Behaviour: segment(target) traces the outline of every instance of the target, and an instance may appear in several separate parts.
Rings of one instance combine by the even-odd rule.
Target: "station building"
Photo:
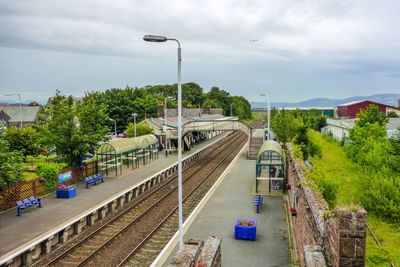
[[[177,149],[177,135],[178,117],[177,119],[178,112],[177,108],[165,109],[164,103],[160,102],[158,106],[158,118],[146,118],[144,122],[152,128],[154,134],[157,138],[162,148],[168,147],[168,149]],[[237,120],[236,117],[224,117],[221,108],[212,108],[208,106],[201,108],[182,108],[182,125],[190,121],[210,121]],[[204,130],[206,131],[192,131],[183,135],[182,144],[184,150],[189,150],[195,144],[209,139],[219,135],[223,131]],[[166,139],[168,140],[168,144],[166,144]]]

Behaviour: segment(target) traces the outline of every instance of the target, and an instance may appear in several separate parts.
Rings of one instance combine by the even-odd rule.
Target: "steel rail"
[[[150,206],[137,217],[127,225],[120,230],[111,237],[94,251],[76,266],[83,266],[91,259],[95,256],[97,255],[97,253],[114,241],[114,238],[118,236],[124,232],[141,219],[151,211],[157,206],[165,199],[172,194],[179,188],[176,184],[170,191],[165,194],[159,199]],[[191,179],[191,177],[201,170],[202,170],[202,168],[198,168],[198,169],[183,181],[185,183]],[[223,150],[225,149],[221,149],[217,155],[225,151]],[[209,163],[214,160],[212,159],[207,162]]]
[[[100,227],[92,233],[80,241],[46,264],[45,266],[48,266],[54,264],[70,254],[70,252],[78,248],[85,242],[91,238],[111,224],[111,223],[115,222],[123,216],[152,196],[156,193],[158,193],[164,188],[171,184],[177,176],[175,173],[173,176],[169,177],[168,181],[164,185],[158,186],[152,191],[145,195],[137,202],[127,208],[118,215],[108,222]],[[194,165],[197,165],[198,169],[190,175],[192,175],[201,170],[203,166],[205,166],[214,159],[212,159],[211,155],[221,153],[223,149],[219,150],[225,146],[221,145],[216,149],[207,154],[204,154],[203,158],[185,167],[184,172],[186,173],[190,171]],[[129,225],[123,228],[123,230],[118,232],[103,245],[100,248],[100,249],[108,244],[116,236],[122,233],[126,229],[130,227],[134,222]],[[162,196],[161,200],[152,205],[152,207],[156,205],[163,199],[169,195],[177,189],[175,185],[174,188]],[[137,220],[143,217],[151,208],[150,208],[136,218]],[[199,163],[202,163],[200,167],[198,167]],[[94,256],[91,253],[90,258]]]
[[[161,226],[177,211],[178,207],[178,205],[176,205],[174,209],[166,216],[164,218],[139,244],[128,254],[128,256],[119,263],[118,267],[123,266],[128,263],[130,258],[151,238],[156,231],[158,231]],[[190,197],[191,197],[194,192],[201,186],[202,186],[205,181],[214,173],[216,169],[220,167],[221,165],[231,154],[236,148],[235,146],[234,148],[230,150],[218,164],[210,171],[186,196],[183,200],[185,206],[185,204],[187,204],[186,200]],[[241,139],[239,143],[239,144],[246,140],[246,138],[240,138],[239,136],[238,140]]]
[[[115,222],[143,202],[153,196],[161,190],[171,184],[177,176],[176,172],[170,178],[169,176],[165,183],[154,187],[152,191],[147,192],[147,194],[140,196],[137,202],[130,206],[126,208],[119,214],[109,221],[104,224],[86,237],[78,242],[58,256],[46,264],[45,266],[48,266],[60,261],[63,258],[70,254],[71,251],[76,249],[88,240],[104,229],[112,223]],[[196,173],[209,163],[212,154],[220,154],[224,149],[219,150],[219,148],[224,148],[228,144],[217,144],[217,148],[206,154],[204,154],[202,158],[186,166],[183,171],[186,173],[195,165],[199,168],[190,175],[193,175]],[[135,219],[136,221],[143,217],[153,207],[159,203],[169,195],[176,190],[176,185],[174,188],[165,194],[153,205]],[[131,226],[135,222],[132,222],[127,226],[123,228],[123,230],[117,232],[113,237],[109,238],[107,242],[94,252],[93,255],[104,247],[112,241],[114,237],[119,235]],[[255,128],[256,127],[262,124],[261,121],[257,121],[253,124]],[[198,167],[199,163],[203,166]],[[91,253],[90,258],[93,257]],[[46,260],[47,258],[42,259]],[[77,266],[81,266],[81,264]]]

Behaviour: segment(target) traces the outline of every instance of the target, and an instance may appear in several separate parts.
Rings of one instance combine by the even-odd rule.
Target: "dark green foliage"
[[[136,137],[149,134],[152,134],[153,131],[149,125],[144,123],[138,123],[136,126]],[[134,123],[129,123],[125,132],[126,132],[128,138],[135,137]]]
[[[44,150],[40,146],[40,138],[37,132],[34,128],[30,127],[19,128],[15,127],[11,127],[4,131],[2,138],[9,143],[9,149],[12,151],[18,151],[23,153],[24,158],[29,155],[34,156],[38,153],[42,152]]]
[[[362,166],[363,172],[360,176],[360,183],[362,187],[362,192],[360,200],[364,207],[370,212],[395,222],[400,221],[400,167],[399,142],[400,138],[395,134],[391,139],[387,139],[385,127],[387,120],[385,114],[379,112],[377,106],[372,105],[366,110],[362,110],[358,115],[359,120],[356,121],[355,126],[350,131],[350,142],[346,147],[349,157]]]
[[[60,169],[58,165],[50,164],[47,165],[37,166],[37,174],[44,179],[44,184],[48,192],[53,192],[57,186],[58,178],[59,173]]]
[[[6,187],[10,186],[22,181],[22,177],[23,167],[22,165],[23,155],[20,151],[11,151],[7,142],[1,139],[0,144],[0,191]]]
[[[393,111],[391,111],[387,113],[387,117],[390,118],[399,118],[399,115],[395,112]]]
[[[159,101],[163,103],[167,97],[167,104],[168,108],[177,108],[177,84],[172,85],[160,85],[152,86],[148,85],[143,88],[132,88],[127,86],[125,89],[110,89],[100,93],[98,92],[90,93],[87,97],[93,97],[97,104],[106,104],[108,116],[117,122],[117,132],[123,132],[130,122],[135,122],[132,113],[137,113],[136,123],[140,122],[146,117],[157,117],[157,110]],[[186,107],[190,106],[191,108],[209,106],[213,108],[222,108],[224,115],[230,115],[230,108],[232,103],[235,103],[232,107],[233,115],[239,117],[239,119],[250,119],[252,115],[251,112],[251,107],[249,103],[244,97],[238,96],[230,96],[229,93],[214,86],[208,93],[204,93],[202,88],[197,84],[192,82],[182,84],[182,106]],[[114,122],[110,121],[107,123],[111,129],[114,129]]]
[[[66,97],[57,92],[52,102],[52,105],[47,106],[41,115],[41,119],[43,126],[39,129],[48,148],[52,148],[61,159],[69,166],[77,166],[81,164],[81,159],[89,153],[94,153],[101,141],[106,141],[105,135],[109,130],[108,125],[109,119],[105,112],[105,106],[96,102],[88,96],[80,103],[74,104],[72,97]]]

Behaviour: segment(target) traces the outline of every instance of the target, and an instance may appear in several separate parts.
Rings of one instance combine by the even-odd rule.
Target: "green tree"
[[[349,137],[351,141],[349,145],[347,146],[348,154],[353,160],[358,161],[364,153],[368,153],[375,145],[377,143],[387,142],[385,129],[387,121],[386,115],[378,111],[378,106],[372,105],[366,110],[361,110],[359,114],[357,115],[358,119],[355,124],[355,125],[349,132]]]
[[[23,154],[18,151],[11,151],[7,142],[1,139],[0,144],[0,191],[7,187],[15,184],[22,181],[23,165],[22,167]]]
[[[11,127],[4,131],[3,139],[8,142],[10,151],[18,151],[22,152],[25,160],[27,155],[35,155],[43,150],[40,146],[40,139],[38,134],[36,130],[32,127],[16,128],[18,127]]]
[[[276,134],[278,139],[285,144],[291,141],[296,136],[298,128],[303,125],[303,122],[301,118],[296,118],[294,112],[291,112],[283,110],[274,116],[274,119],[271,124],[273,132]]]
[[[72,96],[66,97],[62,95],[58,90],[50,106],[45,106],[41,119],[44,125],[41,129],[46,142],[49,147],[53,147],[57,155],[69,166],[76,166],[81,164],[81,159],[88,153],[93,153],[100,142],[107,140],[105,133],[110,130],[106,125],[110,119],[103,113],[105,108],[100,106],[88,98],[81,104],[74,105]]]
[[[141,122],[136,125],[136,137],[148,134],[152,134],[153,131],[149,125],[143,122]],[[127,133],[127,137],[132,138],[130,137],[135,137],[135,128],[133,123],[129,123],[127,128],[125,132]]]
[[[399,116],[396,112],[392,111],[390,111],[389,113],[388,111],[387,117],[390,118],[399,118]]]

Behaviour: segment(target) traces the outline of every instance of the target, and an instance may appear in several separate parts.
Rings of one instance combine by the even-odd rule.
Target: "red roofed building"
[[[359,101],[351,102],[340,105],[337,106],[337,113],[339,117],[342,117],[355,118],[362,108],[363,109],[367,109],[370,105],[374,105],[378,106],[378,110],[383,113],[387,114],[392,111],[393,111],[399,115],[400,115],[400,107],[396,107],[367,100],[363,100],[365,101]],[[400,101],[399,99],[399,103],[400,105]]]

